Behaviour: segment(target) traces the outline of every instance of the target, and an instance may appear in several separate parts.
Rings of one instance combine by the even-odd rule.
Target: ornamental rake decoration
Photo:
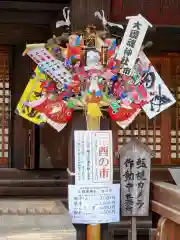
[[[95,17],[102,21],[104,31],[97,31],[96,27],[92,25],[88,25],[86,29],[80,33],[70,33],[70,10],[64,7],[63,12],[64,20],[56,22],[56,27],[68,27],[68,31],[57,37],[55,36],[46,42],[48,43],[27,45],[23,55],[27,54],[37,65],[29,82],[18,104],[16,111],[19,115],[37,124],[41,124],[48,123],[58,131],[62,129],[72,117],[73,111],[78,110],[82,110],[85,112],[89,129],[96,129],[104,112],[108,112],[110,117],[117,122],[120,127],[125,128],[132,122],[142,109],[143,109],[150,119],[155,116],[175,102],[174,98],[144,53],[142,43],[149,24],[146,19],[139,15],[128,18],[129,22],[120,45],[117,44],[116,39],[111,36],[110,31],[111,26],[123,29],[122,25],[108,22],[105,17],[104,11],[100,12],[95,12]]]

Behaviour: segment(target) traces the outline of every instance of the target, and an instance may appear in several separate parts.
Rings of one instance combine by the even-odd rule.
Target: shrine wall
[[[125,20],[126,16],[130,16],[135,15],[140,13],[149,20],[152,24],[161,25],[176,25],[176,26],[180,25],[180,17],[179,13],[180,9],[180,1],[178,0],[135,0],[137,1],[131,0],[112,0],[111,3],[111,20],[117,22],[125,22]]]

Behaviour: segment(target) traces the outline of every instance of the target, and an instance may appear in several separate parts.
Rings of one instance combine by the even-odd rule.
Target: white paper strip
[[[45,114],[41,113],[41,115],[43,118],[43,120],[44,118],[46,122],[57,131],[59,132],[64,129],[64,127],[68,124],[66,123],[58,123],[54,121],[50,120],[52,119],[47,118],[47,116]]]
[[[143,17],[139,13],[139,15],[131,17],[127,17],[129,20],[125,33],[120,46],[117,52],[117,59],[121,61],[122,68],[121,73],[125,74],[126,75],[131,75],[131,72],[136,60],[142,45],[145,35],[147,31],[148,27],[152,27],[152,25]]]
[[[105,183],[113,183],[113,164],[112,141],[112,131],[75,131],[74,136],[75,161],[75,184],[84,184]]]
[[[51,126],[56,130],[59,132],[63,130],[67,124],[67,123],[62,124],[55,122],[50,119],[47,119],[47,123]]]

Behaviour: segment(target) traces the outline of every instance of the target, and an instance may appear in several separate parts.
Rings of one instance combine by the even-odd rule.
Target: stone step
[[[57,179],[59,180],[52,179],[48,180],[44,179],[33,180],[27,179],[29,180],[19,180],[21,179],[15,180],[11,180],[1,179],[0,182],[0,196],[28,196],[34,196],[41,197],[46,196],[59,197],[59,198],[63,197],[67,197],[67,193],[68,181],[65,179]]]
[[[76,237],[75,233],[67,233],[69,232],[64,233],[57,229],[58,230],[47,230],[49,229],[44,230],[40,229],[42,230],[35,230],[30,232],[29,230],[21,230],[21,232],[14,232],[12,231],[8,232],[0,233],[0,240],[76,240]]]
[[[57,199],[17,199],[0,199],[0,215],[1,213],[0,222],[0,240],[10,240],[8,239],[16,240],[29,240],[31,239],[36,240],[50,239],[67,240],[76,240],[76,231],[71,221],[71,217],[69,215],[67,210],[61,201]]]

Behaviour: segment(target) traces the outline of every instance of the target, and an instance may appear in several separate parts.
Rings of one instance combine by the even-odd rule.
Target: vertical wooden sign
[[[120,153],[121,160],[120,163],[121,187],[121,212],[122,216],[149,216],[149,200],[150,178],[150,171],[152,151],[145,145],[138,140],[134,139],[121,148]]]
[[[151,158],[153,154],[151,150],[147,146],[143,144],[137,139],[134,139],[121,148],[120,153],[120,166],[121,188],[121,212],[122,216],[132,216],[131,223],[131,240],[137,240],[136,219],[137,216],[149,216],[149,202],[150,180],[150,176]]]

